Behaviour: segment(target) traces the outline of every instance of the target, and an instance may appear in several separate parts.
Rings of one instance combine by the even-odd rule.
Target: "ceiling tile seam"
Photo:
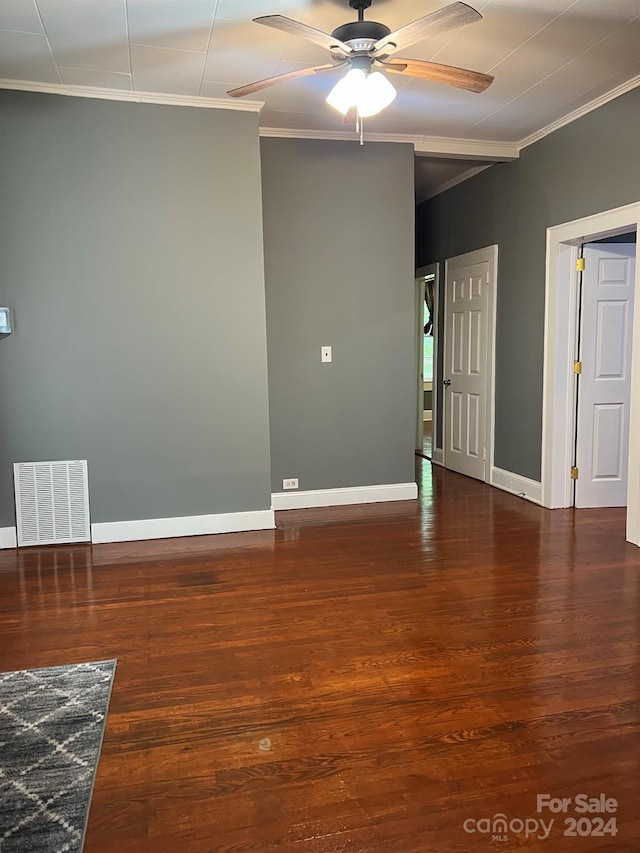
[[[42,37],[47,35],[43,32],[37,32],[30,30],[24,30],[2,27],[4,28],[0,28],[0,32],[33,35]]]
[[[216,21],[232,23],[255,23],[254,18],[245,19],[247,18],[230,18],[223,16],[219,16]],[[292,36],[288,36],[286,44],[283,48],[278,62],[274,69],[274,74],[283,61],[287,61],[283,58],[288,51],[294,37]],[[202,82],[217,82],[208,80]],[[218,5],[220,0],[216,0]],[[304,18],[304,10],[302,16]]]
[[[504,57],[497,63],[489,69],[490,74],[504,62],[524,47],[529,42],[537,37],[541,33],[559,19],[580,2],[580,0],[574,0],[574,2],[564,10],[553,18],[537,31],[525,40]]]
[[[134,87],[133,72],[133,68],[131,50],[130,25],[129,18],[129,9],[128,0],[124,0],[125,21],[127,44],[127,49],[129,64],[129,73],[131,77],[132,87]]]
[[[203,78],[201,82],[201,91],[203,85],[214,85],[227,86],[232,88],[238,85],[237,81],[224,80],[218,79],[205,79],[204,76],[205,71],[203,71]],[[200,94],[203,97],[208,97],[210,96]],[[206,68],[206,61],[205,63],[205,70]]]
[[[132,71],[131,70],[127,72],[115,71],[111,68],[99,67],[95,65],[89,66],[82,66],[60,65],[55,59],[57,68],[68,68],[81,71],[90,72],[95,72],[125,76],[133,76]],[[63,80],[61,82],[66,85]]]
[[[288,36],[286,44],[283,48],[278,61],[274,66],[273,75],[283,62],[285,62],[284,57],[288,50],[294,37],[292,36]],[[209,79],[205,79],[206,69],[207,64],[205,59],[205,65],[203,71],[203,75],[200,86],[200,91],[204,83],[222,83],[225,85],[229,85],[234,86],[238,85],[238,80],[232,82],[215,80]],[[219,20],[226,21],[232,23],[253,23],[253,18],[246,22],[246,19],[242,20],[220,18],[214,19],[214,25]],[[210,48],[210,44],[209,42],[206,53],[204,57],[208,58]],[[219,0],[215,1],[219,4]],[[303,63],[295,63],[299,65]]]
[[[284,61],[284,57],[288,51],[294,37],[290,36],[287,40],[287,44],[283,49],[281,53],[277,64],[276,64],[272,73],[275,75],[275,73]]]
[[[431,119],[438,115],[445,110],[452,104],[457,102],[459,96],[455,95],[448,101],[440,106],[436,109],[427,111],[422,118],[422,120]],[[420,79],[418,78],[411,78],[414,79]]]
[[[477,127],[511,105],[541,84],[576,61],[585,54],[616,34],[635,21],[640,19],[640,14],[623,24],[615,30],[597,41],[562,65],[539,80],[523,92],[522,92],[478,122],[474,123],[471,127]],[[577,98],[582,97],[593,91],[598,87],[594,86],[576,96]]]
[[[201,94],[204,81],[204,77],[206,68],[208,54],[210,49],[213,30],[219,3],[219,0],[214,0],[208,36],[205,52],[205,60],[203,64],[202,72],[198,88],[198,94]]]
[[[430,56],[430,61],[434,61],[439,54],[466,28],[463,26],[456,29],[456,30],[449,38],[435,53]],[[490,3],[490,0],[486,0],[488,1],[484,3],[475,11],[483,12]]]
[[[640,73],[625,83],[620,85],[567,114],[561,118],[549,123],[542,128],[526,136],[516,143],[520,152],[531,145],[550,135],[563,127],[568,125],[631,90],[640,87]]]
[[[508,106],[513,103],[533,89],[534,89],[539,85],[544,82],[545,77],[543,80],[531,87],[525,92],[515,98],[510,102],[494,112],[489,116],[472,125],[472,129],[480,125],[500,112]],[[618,74],[614,74],[602,83],[591,87],[581,92],[574,97],[571,102],[574,102],[582,98],[588,98],[591,93],[598,89],[600,85],[605,85]],[[551,121],[551,124],[562,119],[563,115],[558,118]],[[564,109],[562,106],[558,109]],[[632,76],[629,80],[633,79]],[[589,103],[588,99],[587,103]]]
[[[300,110],[290,111],[292,110],[273,108],[269,108],[269,113],[281,113],[290,115],[301,116],[306,116],[315,117],[316,114],[314,113],[301,112]]]
[[[116,72],[108,69],[92,68],[89,69],[77,66],[69,65],[58,66],[61,69],[76,71],[95,71],[99,73],[107,73],[112,75],[131,78],[132,76],[131,72]],[[66,85],[72,85],[70,84],[63,84]]]
[[[186,53],[202,55],[207,55],[201,50],[196,50],[190,49],[169,47],[158,45],[154,45],[133,41],[130,46],[141,47],[146,49],[168,51],[180,53]]]
[[[236,23],[251,23],[255,20],[252,18],[247,19],[246,17],[240,18],[232,18],[224,16],[217,16],[216,22]]]
[[[568,113],[564,113],[551,120],[546,123],[545,128],[553,128],[555,131],[555,125],[564,121],[568,116],[572,116],[575,112],[580,113],[565,123],[570,123],[578,118],[582,115],[581,111],[582,107],[578,106]],[[572,104],[585,98],[589,99],[582,105],[584,106],[598,100],[598,96],[590,97],[599,87],[594,86],[572,99],[571,104]],[[541,132],[524,128],[529,131],[520,144],[525,140]],[[600,85],[608,86],[611,80],[615,80],[620,74],[614,74]],[[621,85],[625,86],[636,78],[631,78]],[[614,85],[613,89],[609,89],[606,95],[619,87]]]
[[[43,32],[51,57],[53,63],[61,85],[63,82],[59,67],[53,52],[51,45],[38,4],[38,0],[34,0],[34,6],[42,27]]]
[[[431,54],[429,61],[434,61],[441,51],[445,49],[465,28],[465,25],[456,29],[450,36],[442,47],[438,49],[437,48],[436,52]]]
[[[487,73],[492,73],[497,69],[500,64],[508,59],[516,53],[530,41],[535,38],[555,21],[562,17],[565,13],[579,2],[579,0],[575,0],[572,4],[549,20],[546,24],[526,39],[520,43],[497,63],[493,66],[487,69]],[[459,102],[463,93],[459,93],[449,102],[441,107],[437,112],[431,115],[436,115],[448,106]],[[506,104],[498,108],[502,109]]]
[[[77,70],[88,72],[95,72],[111,74],[117,74],[127,76],[133,76],[131,71],[125,72],[115,71],[111,68],[106,68],[94,66],[87,67],[64,65],[59,65],[56,60],[56,67],[61,68],[73,68]]]

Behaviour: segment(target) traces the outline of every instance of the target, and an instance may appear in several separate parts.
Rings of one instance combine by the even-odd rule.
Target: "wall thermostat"
[[[3,335],[9,334],[13,331],[12,310],[7,307],[0,307],[0,335],[5,334]]]

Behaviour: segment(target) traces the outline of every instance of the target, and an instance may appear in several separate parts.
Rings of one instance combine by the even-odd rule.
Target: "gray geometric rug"
[[[103,737],[116,660],[5,673],[0,674],[0,853],[78,853],[82,851],[92,791]]]

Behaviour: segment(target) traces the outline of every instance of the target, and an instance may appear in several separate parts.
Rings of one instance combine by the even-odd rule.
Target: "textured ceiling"
[[[321,47],[250,22],[257,15],[281,13],[328,32],[355,16],[345,0],[75,0],[0,0],[0,78],[19,80],[194,96],[225,97],[226,89],[277,73],[325,62],[328,55]],[[484,14],[484,21],[414,45],[402,54],[489,72],[497,78],[492,86],[479,96],[422,80],[393,76],[393,84],[400,88],[395,104],[367,125],[370,131],[486,140],[517,141],[635,77],[640,71],[640,0],[492,0],[473,4]],[[341,119],[323,101],[338,75],[337,71],[279,85],[255,96],[265,101],[260,124],[265,127],[334,131],[344,131]],[[375,0],[366,17],[388,24],[393,29],[448,4],[442,0]]]

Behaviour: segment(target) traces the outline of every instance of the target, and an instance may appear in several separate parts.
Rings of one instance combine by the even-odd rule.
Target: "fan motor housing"
[[[354,40],[367,40],[371,39],[375,42],[389,35],[391,31],[386,25],[373,21],[357,21],[342,25],[333,31],[331,35],[338,40],[345,43]]]

